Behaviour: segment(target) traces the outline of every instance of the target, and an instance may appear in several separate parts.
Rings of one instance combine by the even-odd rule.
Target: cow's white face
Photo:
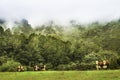
[[[97,66],[99,62],[97,60],[96,62]]]
[[[104,66],[106,63],[105,59],[103,62]]]

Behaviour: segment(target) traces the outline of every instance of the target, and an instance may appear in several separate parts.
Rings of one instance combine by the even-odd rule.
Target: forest
[[[115,20],[108,22],[102,23],[98,22],[94,22],[86,25],[83,25],[74,21],[75,20],[70,21],[70,25],[67,27],[60,25],[55,24],[54,21],[50,21],[49,23],[34,27],[29,24],[28,20],[24,19],[20,21],[15,21],[13,26],[14,27],[10,28],[6,25],[6,21],[0,19],[0,71],[16,71],[16,66],[21,65],[23,65],[27,71],[32,71],[34,65],[41,65],[45,64],[47,70],[95,70],[95,61],[98,60],[98,61],[103,60],[108,60],[110,63],[109,69],[120,69],[120,20]]]

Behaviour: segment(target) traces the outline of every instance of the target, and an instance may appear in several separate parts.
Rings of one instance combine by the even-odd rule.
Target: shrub
[[[46,65],[46,69],[49,70],[53,70],[53,65],[51,63],[47,63]]]
[[[33,67],[27,66],[26,67],[27,71],[33,71],[34,70]]]
[[[118,69],[119,68],[119,64],[117,60],[117,58],[111,58],[109,68],[112,69]]]
[[[79,70],[92,70],[96,69],[96,65],[93,63],[82,63],[78,65],[77,68]]]
[[[65,65],[62,64],[57,66],[57,70],[65,70],[66,66],[65,68]]]
[[[16,69],[17,67],[18,66],[21,64],[18,62],[13,61],[15,60],[11,60],[9,61],[5,62],[7,63],[2,64],[2,66],[0,66],[0,71],[4,72],[6,71],[13,72],[18,70]]]

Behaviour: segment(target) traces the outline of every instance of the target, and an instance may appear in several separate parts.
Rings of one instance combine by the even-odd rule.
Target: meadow
[[[27,72],[0,72],[0,80],[120,80],[120,70],[103,70],[97,71],[93,70],[95,71],[43,71],[31,72],[33,71]]]

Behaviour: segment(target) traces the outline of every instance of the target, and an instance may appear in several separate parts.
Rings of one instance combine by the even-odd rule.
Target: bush
[[[47,63],[46,66],[46,70],[53,70],[53,65],[51,63]]]
[[[119,69],[119,64],[117,58],[111,58],[109,68],[112,69]]]
[[[8,61],[5,63],[1,65],[3,66],[0,66],[0,71],[4,72],[7,71],[12,72],[17,71],[17,67],[21,64],[18,62],[13,61],[15,60],[12,60]]]
[[[76,66],[77,68],[77,63],[73,62],[70,62],[70,63],[66,65],[66,70],[76,70],[77,69]]]
[[[62,64],[57,66],[57,70],[65,70],[66,66],[65,68],[65,65]]]
[[[33,67],[27,66],[26,67],[27,71],[33,71],[34,70]]]
[[[68,63],[70,64],[61,64],[57,66],[57,70],[77,70],[77,63],[73,62]]]
[[[77,68],[79,70],[92,70],[96,69],[96,64],[90,63],[82,63],[78,65]]]

